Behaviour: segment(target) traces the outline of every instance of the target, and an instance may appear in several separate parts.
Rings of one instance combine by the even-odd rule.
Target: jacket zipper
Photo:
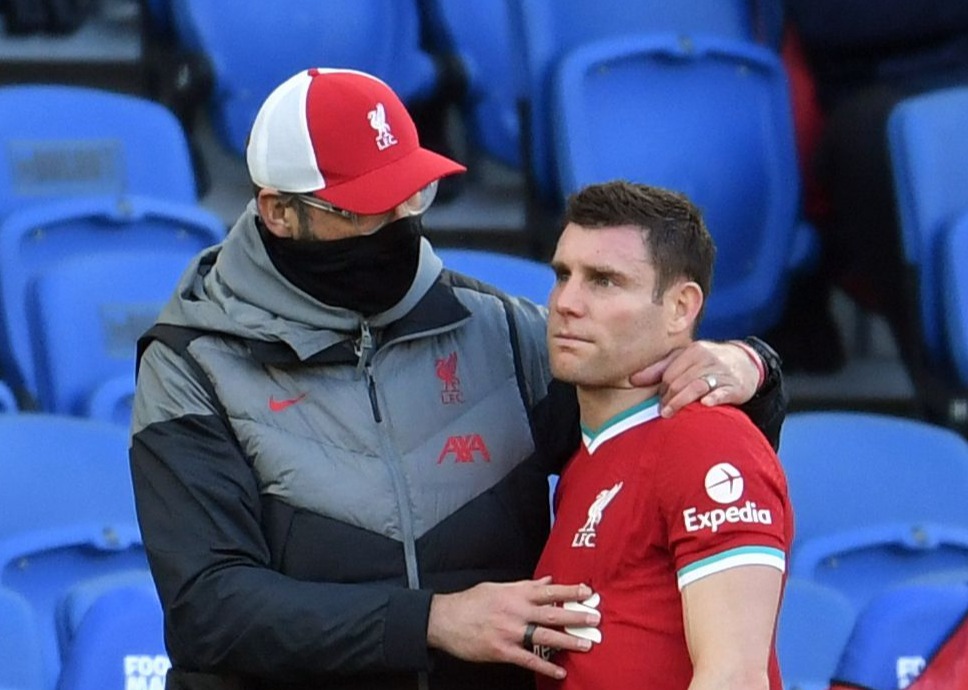
[[[389,431],[383,426],[383,419],[379,404],[375,379],[370,361],[375,346],[368,322],[362,321],[360,325],[360,335],[355,348],[355,353],[358,358],[357,369],[364,379],[374,419],[379,426],[378,431],[382,451],[381,455],[388,469],[393,486],[401,522],[402,539],[404,547],[408,586],[414,590],[420,587],[413,520],[399,457],[390,441]]]
[[[370,360],[374,347],[373,339],[368,322],[362,321],[360,325],[360,335],[355,348],[355,353],[358,358],[357,367],[358,375],[362,374],[366,380],[367,392],[374,419],[379,426],[378,430],[382,448],[382,456],[390,474],[400,517],[408,588],[416,590],[420,588],[420,582],[412,515],[398,456],[389,440],[389,434],[382,424],[383,420],[379,404],[375,381]],[[418,690],[429,690],[429,678],[427,672],[418,672]]]
[[[360,324],[360,335],[355,344],[354,349],[354,353],[358,359],[356,369],[357,376],[360,376],[369,363],[370,357],[373,351],[374,345],[373,338],[368,321],[363,320]]]

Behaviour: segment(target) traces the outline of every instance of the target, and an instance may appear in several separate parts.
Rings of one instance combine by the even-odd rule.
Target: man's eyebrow
[[[589,263],[579,263],[576,265],[571,265],[561,261],[552,260],[550,263],[551,268],[556,272],[565,271],[574,272],[579,272],[592,277],[623,278],[628,278],[629,274],[613,266],[609,265]]]
[[[550,268],[557,273],[563,271],[569,271],[573,270],[571,265],[563,261],[555,259],[552,259],[549,263]]]

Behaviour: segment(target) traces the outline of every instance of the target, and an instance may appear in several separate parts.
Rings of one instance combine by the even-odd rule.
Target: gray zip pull
[[[374,346],[373,339],[368,322],[364,320],[360,325],[360,337],[357,339],[354,352],[358,359],[356,370],[358,376],[361,376],[365,368],[368,363]]]

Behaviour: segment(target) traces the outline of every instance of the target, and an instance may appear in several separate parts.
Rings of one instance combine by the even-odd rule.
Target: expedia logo
[[[755,502],[747,500],[743,506],[732,505],[727,508],[716,508],[707,512],[700,513],[697,508],[690,508],[683,511],[684,522],[687,533],[706,529],[717,532],[721,525],[738,523],[757,524],[772,524],[772,513],[767,509],[758,508]],[[720,504],[729,504],[738,501],[743,495],[745,483],[740,471],[730,463],[724,462],[715,465],[707,472],[704,482],[706,492],[710,499]]]
[[[767,509],[757,508],[756,502],[747,501],[743,507],[731,506],[725,509],[719,508],[700,514],[696,508],[691,508],[683,511],[685,527],[688,532],[693,532],[705,529],[709,529],[716,533],[721,525],[726,524],[746,523],[753,524],[772,524],[772,513]]]
[[[714,465],[707,473],[705,479],[705,487],[708,496],[719,504],[732,504],[741,497],[744,489],[744,480],[738,469],[729,463],[724,462]]]

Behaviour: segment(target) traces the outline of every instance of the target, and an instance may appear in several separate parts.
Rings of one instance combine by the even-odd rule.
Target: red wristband
[[[756,366],[758,373],[758,381],[756,386],[756,390],[760,389],[764,382],[766,377],[766,371],[764,363],[756,351],[750,346],[744,342],[739,340],[732,340],[730,342],[740,347],[744,351],[754,364]]]

